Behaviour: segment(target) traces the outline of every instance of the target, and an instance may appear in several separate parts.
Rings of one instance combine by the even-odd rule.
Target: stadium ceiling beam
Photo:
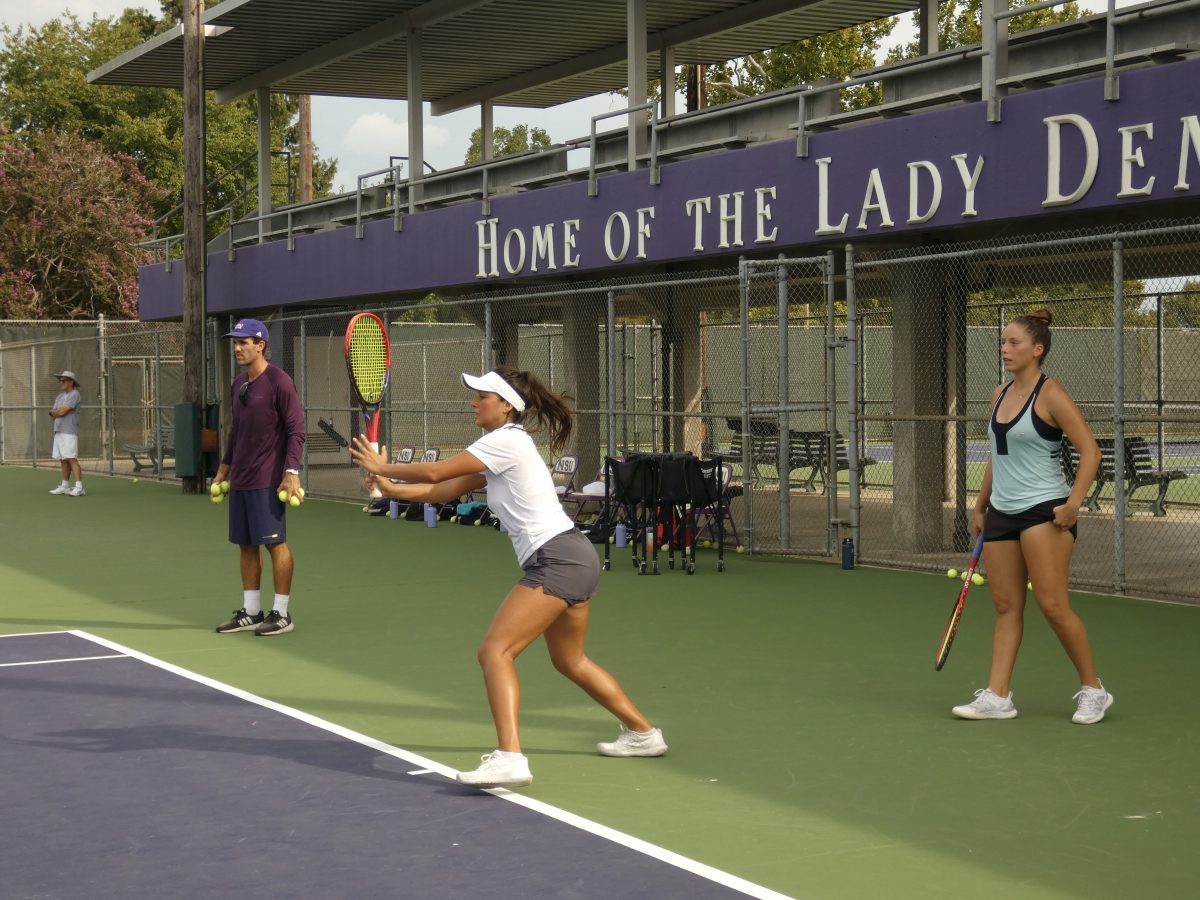
[[[450,19],[491,2],[491,0],[433,0],[418,7],[396,15],[287,61],[230,84],[215,91],[218,103],[228,103],[261,88],[294,78],[339,60],[440,22]],[[214,7],[214,15],[223,11],[221,7]]]
[[[441,115],[564,78],[613,65],[627,59],[628,43],[620,42],[577,57],[454,94],[432,102],[431,110],[434,115]],[[750,23],[823,2],[823,0],[757,0],[746,5],[724,10],[713,15],[647,35],[647,51],[658,51],[697,40]]]

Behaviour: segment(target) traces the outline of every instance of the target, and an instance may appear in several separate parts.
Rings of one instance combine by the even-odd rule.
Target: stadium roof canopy
[[[918,0],[225,0],[206,10],[205,83],[223,103],[260,89],[283,93],[398,99],[408,99],[410,47],[419,47],[421,93],[437,115],[477,104],[547,107],[627,86],[629,82],[630,9],[645,17],[645,55],[649,77],[657,77],[663,49],[672,52],[674,64],[713,63],[931,5]],[[89,73],[89,81],[105,84],[182,88],[183,58],[182,26],[176,26]]]

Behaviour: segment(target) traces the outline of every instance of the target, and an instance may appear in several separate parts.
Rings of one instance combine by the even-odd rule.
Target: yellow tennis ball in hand
[[[277,496],[280,502],[287,503],[289,499],[289,496],[286,490],[281,489]]]
[[[228,494],[231,488],[231,483],[227,480],[220,482],[220,489],[223,494]]]
[[[298,488],[298,493],[299,497],[303,500],[305,496],[305,490],[303,487],[299,487],[301,488]]]
[[[980,573],[976,573],[972,575],[972,583],[977,586],[981,585],[985,583],[985,579]]]
[[[299,495],[294,495],[290,497],[289,502],[290,506],[295,507],[299,507],[301,504],[301,499]]]
[[[955,579],[959,577],[958,571],[954,568],[948,569],[946,574],[949,579]]]
[[[221,494],[221,489],[219,483],[213,482],[210,487],[210,495],[217,496]]]
[[[217,494],[211,495],[210,499],[213,504],[217,505],[222,503],[224,499],[224,495],[219,493]]]

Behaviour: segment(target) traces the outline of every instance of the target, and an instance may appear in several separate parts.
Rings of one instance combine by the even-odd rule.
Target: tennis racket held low
[[[935,671],[939,671],[944,667],[961,621],[965,606],[966,599],[981,555],[984,540],[982,530],[976,541],[967,569],[964,573],[963,584],[940,641],[935,656]]]

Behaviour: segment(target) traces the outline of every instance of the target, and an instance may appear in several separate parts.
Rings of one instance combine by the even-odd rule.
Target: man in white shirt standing
[[[72,371],[66,370],[57,374],[61,390],[48,414],[54,419],[52,457],[60,461],[62,480],[59,486],[51,490],[50,494],[61,494],[75,497],[84,496],[81,468],[78,459],[79,414],[78,409],[81,399],[77,379]],[[74,486],[69,482],[73,476]]]

